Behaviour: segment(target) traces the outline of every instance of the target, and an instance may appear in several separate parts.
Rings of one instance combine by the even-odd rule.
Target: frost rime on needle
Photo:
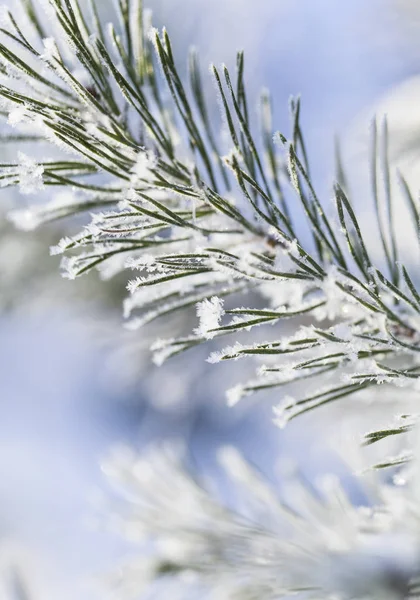
[[[44,189],[43,175],[44,171],[44,167],[40,165],[32,158],[21,152],[18,152],[18,159],[19,163],[18,166],[19,188],[22,194],[33,194]]]
[[[209,299],[206,299],[197,304],[197,315],[199,318],[199,326],[195,331],[196,335],[200,335],[210,340],[216,334],[212,330],[217,328],[224,313],[223,305],[224,305],[223,300],[216,296],[214,296]]]

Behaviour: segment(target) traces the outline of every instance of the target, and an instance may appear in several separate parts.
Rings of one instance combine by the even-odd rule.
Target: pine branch
[[[26,128],[20,139],[40,140],[54,147],[55,159],[36,161],[21,152],[18,162],[0,165],[0,183],[3,187],[16,186],[25,194],[60,186],[73,190],[73,199],[63,204],[54,200],[12,216],[15,223],[27,229],[48,221],[94,212],[91,221],[75,236],[62,239],[51,253],[63,253],[63,275],[71,279],[115,261],[117,271],[138,270],[138,276],[128,281],[129,298],[125,304],[125,316],[134,315],[127,325],[132,329],[198,303],[199,326],[190,334],[154,344],[156,363],[213,338],[235,335],[238,343],[210,356],[210,363],[249,356],[270,358],[270,364],[259,370],[255,378],[229,392],[231,402],[262,389],[272,389],[300,379],[320,378],[320,388],[276,411],[279,422],[375,385],[413,385],[419,376],[420,322],[420,294],[406,266],[400,265],[398,243],[393,224],[394,217],[386,121],[380,137],[374,127],[372,154],[373,204],[386,270],[372,261],[372,248],[346,191],[348,185],[337,149],[338,181],[334,186],[335,210],[330,213],[315,191],[300,118],[300,98],[291,100],[292,128],[291,139],[272,131],[271,101],[267,91],[262,94],[259,132],[253,128],[246,91],[243,53],[238,53],[236,74],[211,66],[230,147],[223,148],[204,86],[196,51],[190,54],[188,84],[181,80],[167,31],[152,30],[139,1],[129,0],[119,3],[120,28],[111,25],[105,31],[93,1],[88,11],[78,0],[50,0],[51,21],[42,26],[36,2],[26,0],[23,5],[33,30],[28,32],[11,13],[7,13],[8,25],[1,30],[0,55],[3,75],[0,94],[9,125]],[[240,343],[244,331],[275,324],[279,339],[270,342]],[[409,208],[418,222],[418,209],[402,176],[401,182]],[[290,339],[283,336],[279,322],[289,318],[297,331]],[[385,192],[383,200],[378,189],[378,170],[384,174]],[[238,292],[245,302],[255,302],[254,306],[234,306]],[[306,231],[297,235],[296,222],[306,222]],[[330,386],[324,384],[325,373],[336,374]],[[294,362],[286,364],[284,355],[290,355]],[[16,135],[7,133],[4,139],[16,139]],[[303,316],[310,326],[301,326]]]
[[[272,482],[251,465],[233,447],[221,448],[218,456],[222,474],[234,497],[240,498],[240,506],[228,505],[202,481],[178,448],[155,449],[140,458],[130,451],[119,452],[105,464],[104,471],[118,494],[116,504],[118,517],[113,519],[120,532],[138,540],[145,549],[144,553],[121,566],[109,582],[118,596],[127,597],[131,593],[140,594],[158,581],[160,590],[179,591],[181,597],[214,595],[218,597],[248,600],[272,600],[300,593],[312,600],[337,594],[345,598],[387,598],[418,597],[417,503],[406,488],[393,489],[381,482],[377,472],[368,480],[359,480],[360,488],[372,505],[363,509],[354,505],[337,479],[325,478],[314,488],[308,486],[298,472],[283,475],[283,498],[278,495]],[[151,548],[148,542],[151,538],[158,542]]]

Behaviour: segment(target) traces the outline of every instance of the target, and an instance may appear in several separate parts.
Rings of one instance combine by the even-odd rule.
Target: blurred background
[[[60,225],[26,233],[16,232],[3,216],[10,208],[24,205],[26,198],[5,189],[0,199],[0,408],[0,566],[4,573],[0,597],[13,598],[13,568],[27,584],[30,600],[90,600],[102,596],[93,583],[126,551],[123,541],[93,527],[95,490],[104,486],[99,464],[114,444],[128,443],[140,450],[161,439],[185,438],[198,464],[210,469],[214,449],[225,442],[235,444],[268,475],[278,457],[295,457],[309,478],[330,463],[328,448],[316,444],[318,424],[303,419],[282,432],[271,423],[271,406],[279,402],[278,391],[227,409],[224,391],[235,384],[250,364],[245,361],[219,366],[205,363],[211,348],[198,348],[158,368],[153,364],[147,350],[150,340],[160,336],[156,327],[131,333],[124,330],[121,303],[125,294],[124,281],[101,282],[92,274],[73,283],[60,278],[57,257],[49,257],[48,248],[61,237]],[[148,0],[145,6],[153,10],[155,27],[168,27],[181,71],[186,63],[187,50],[192,44],[198,47],[204,68],[211,62],[234,64],[236,50],[245,49],[248,89],[255,109],[261,87],[271,88],[274,104],[274,129],[289,133],[288,103],[290,95],[302,94],[302,120],[317,188],[326,202],[331,196],[330,184],[334,173],[334,136],[339,136],[356,206],[365,207],[369,197],[368,164],[369,127],[373,114],[388,114],[392,159],[408,178],[416,196],[419,183],[414,163],[420,154],[420,5],[413,0],[354,0],[346,3],[327,0]],[[109,20],[113,9],[103,0],[98,3]],[[1,148],[2,161],[10,160],[13,151]],[[209,77],[207,85],[209,96],[215,93]],[[407,254],[412,262],[419,258],[412,255],[407,241]],[[197,325],[191,312],[191,328]]]

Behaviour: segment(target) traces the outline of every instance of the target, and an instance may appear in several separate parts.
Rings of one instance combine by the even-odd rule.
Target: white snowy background
[[[274,457],[287,453],[307,460],[309,435],[302,428],[283,433],[271,426],[269,406],[224,409],[223,388],[229,387],[226,370],[213,375],[212,366],[205,363],[206,349],[187,354],[156,372],[144,358],[132,360],[130,370],[141,374],[136,384],[124,385],[124,377],[118,377],[127,355],[122,353],[111,375],[107,369],[112,357],[110,341],[115,334],[116,315],[102,316],[93,329],[91,310],[85,318],[57,304],[53,310],[22,310],[0,318],[0,567],[15,564],[26,580],[34,600],[91,600],[96,597],[90,582],[113,565],[124,550],[124,544],[114,537],[94,530],[89,525],[95,511],[89,499],[96,487],[103,485],[98,463],[114,443],[128,442],[140,449],[154,439],[185,435],[198,461],[205,462],[219,443],[230,442],[240,446],[250,458],[269,471]],[[354,161],[353,173],[363,181],[366,171],[361,148],[375,105],[393,115],[396,133],[420,121],[420,103],[414,93],[420,90],[416,77],[420,72],[420,10],[407,0],[354,0],[350,3],[331,0],[150,0],[146,4],[155,11],[155,26],[167,25],[181,65],[186,62],[186,49],[192,44],[199,47],[203,64],[225,62],[233,65],[236,49],[245,48],[247,79],[255,106],[261,85],[271,88],[275,105],[275,128],[288,131],[288,101],[290,94],[303,94],[303,122],[318,189],[329,195],[328,181],[332,173],[332,135],[342,132]],[[323,465],[325,457],[315,453],[306,465],[308,476]],[[417,106],[404,111],[407,96],[416,97]],[[0,598],[7,598],[7,588],[0,588]],[[362,184],[356,186],[363,198]],[[208,94],[214,91],[209,81]]]

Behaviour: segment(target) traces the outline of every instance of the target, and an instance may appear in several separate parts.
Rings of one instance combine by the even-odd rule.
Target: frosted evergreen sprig
[[[401,484],[397,487],[382,483],[378,477],[367,477],[362,484],[364,500],[360,506],[353,505],[338,479],[324,477],[310,487],[293,470],[282,475],[282,496],[278,495],[273,484],[246,462],[236,449],[229,447],[220,450],[219,459],[224,475],[224,487],[227,497],[221,498],[188,467],[188,462],[178,447],[151,450],[148,455],[139,457],[131,451],[118,451],[104,466],[104,471],[117,492],[116,511],[111,520],[113,528],[144,548],[144,552],[130,558],[110,580],[117,597],[138,596],[154,582],[156,593],[170,592],[175,598],[219,598],[249,600],[273,600],[294,595],[304,598],[356,598],[399,599],[418,596],[420,537],[416,476],[408,485],[400,474]]]
[[[23,193],[44,192],[57,186],[71,188],[74,196],[64,202],[53,199],[11,216],[17,225],[28,229],[44,222],[83,213],[93,213],[91,220],[77,235],[62,239],[51,253],[64,253],[63,272],[70,280],[96,268],[107,278],[126,269],[139,272],[127,285],[130,294],[123,309],[132,330],[178,310],[196,307],[199,324],[190,334],[153,343],[156,364],[208,340],[235,335],[235,343],[211,354],[210,362],[253,356],[266,362],[251,381],[239,384],[227,393],[231,403],[262,389],[273,389],[301,379],[320,378],[319,388],[302,398],[286,398],[276,410],[276,420],[282,425],[294,416],[378,384],[405,386],[413,391],[420,376],[420,292],[407,267],[401,264],[394,224],[386,120],[380,133],[373,126],[372,163],[373,204],[384,261],[377,265],[349,197],[341,162],[333,189],[335,206],[333,211],[316,195],[301,125],[299,97],[291,100],[292,128],[291,139],[274,132],[271,100],[267,90],[261,96],[258,133],[246,94],[243,53],[238,54],[235,78],[226,67],[211,67],[228,141],[222,140],[202,80],[197,52],[190,54],[188,83],[180,78],[168,33],[151,28],[150,12],[144,11],[140,0],[120,0],[118,7],[119,26],[104,27],[93,0],[85,8],[76,0],[23,1],[31,28],[25,27],[6,9],[3,15],[0,46],[2,107],[9,126],[17,127],[23,139],[39,140],[54,147],[55,160],[36,160],[21,152],[18,162],[0,165],[0,183],[3,187],[18,186]],[[276,325],[265,342],[240,341],[242,333],[263,325]],[[419,219],[418,206],[402,176],[401,183],[417,230]],[[286,337],[278,322],[291,318],[296,334]],[[46,24],[39,19],[39,6],[49,18]],[[384,181],[383,199],[378,184],[381,174]]]

